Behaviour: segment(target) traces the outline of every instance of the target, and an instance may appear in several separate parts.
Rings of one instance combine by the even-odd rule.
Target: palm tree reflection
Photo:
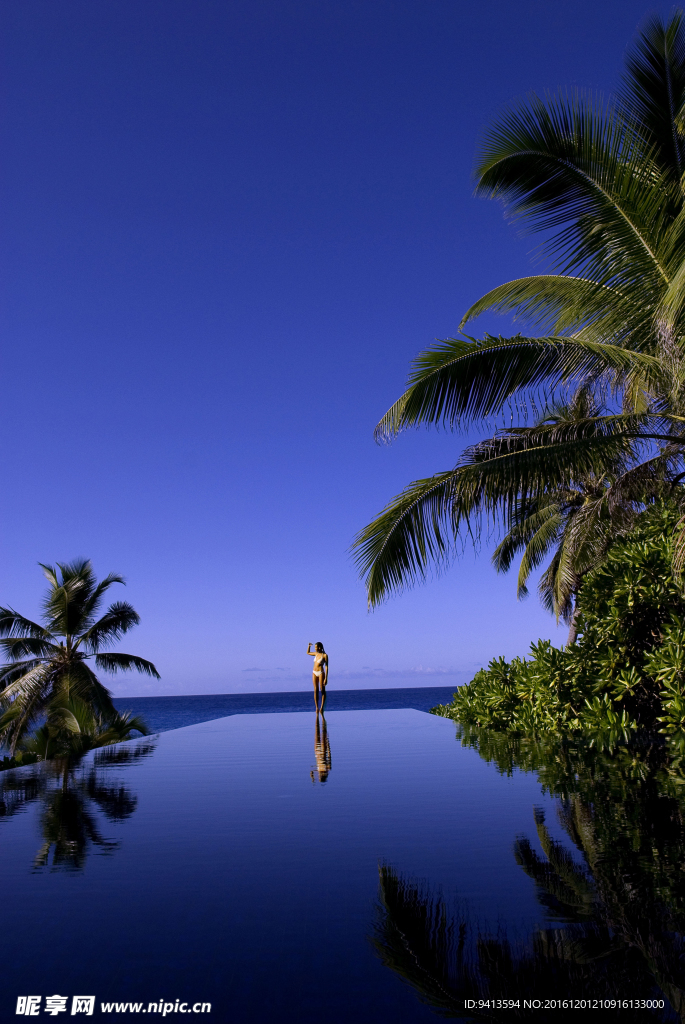
[[[422,1000],[443,1016],[476,1021],[531,1019],[532,1010],[523,1008],[523,999],[664,999],[664,1009],[624,1008],[615,1011],[617,1020],[685,1021],[685,800],[681,794],[681,765],[658,739],[630,745],[599,745],[565,744],[563,740],[527,741],[482,731],[462,729],[461,738],[507,775],[516,767],[536,770],[546,790],[558,798],[559,821],[576,851],[551,837],[542,809],[535,809],[534,820],[542,855],[525,836],[514,841],[514,859],[536,885],[537,897],[552,925],[521,937],[501,926],[494,929],[475,925],[462,907],[449,914],[445,901],[425,887],[405,878],[386,865],[380,867],[380,910],[373,944],[383,962],[413,986]],[[559,1021],[559,1010],[543,1007],[532,1014],[536,1022]],[[492,999],[521,999],[519,1009],[493,1009]],[[604,1021],[613,1019],[614,1010],[596,1010]],[[477,1001],[490,999],[490,1006],[478,1008]]]
[[[9,818],[29,804],[39,800],[42,805],[40,816],[40,829],[43,840],[34,861],[34,869],[81,870],[93,846],[102,855],[110,854],[119,847],[119,842],[105,837],[101,830],[101,816],[110,822],[122,821],[134,813],[138,799],[123,783],[109,779],[108,768],[129,764],[151,754],[155,743],[145,742],[133,746],[104,748],[85,766],[79,760],[49,761],[32,768],[6,772],[0,784],[0,821]]]
[[[311,771],[310,775],[314,784],[317,780],[322,784],[326,782],[332,766],[331,753],[326,721],[323,712],[317,712],[316,716],[315,735],[315,749],[316,769]]]

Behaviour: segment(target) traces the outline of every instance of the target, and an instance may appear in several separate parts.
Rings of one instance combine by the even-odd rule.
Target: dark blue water
[[[532,886],[511,857],[511,838],[531,820],[531,806],[545,800],[532,776],[503,779],[476,755],[455,743],[453,722],[411,710],[328,713],[326,739],[316,735],[315,713],[234,716],[161,734],[150,753],[132,762],[108,763],[90,755],[64,788],[58,778],[46,783],[46,767],[4,773],[7,781],[39,780],[18,793],[4,793],[6,817],[0,826],[3,909],[0,954],[11,969],[0,996],[0,1020],[14,1019],[17,995],[94,994],[98,1001],[209,1001],[213,1021],[235,1024],[278,1024],[289,1021],[335,1024],[415,1024],[437,1018],[379,957],[372,944],[379,908],[379,865],[384,864],[468,897],[476,913],[514,915],[528,927],[541,917]],[[147,747],[141,742],[119,746],[119,754]],[[100,1019],[133,1020],[135,1015],[117,1016],[98,1013]]]
[[[114,703],[119,711],[129,710],[145,720],[153,732],[161,732],[237,714],[278,713],[308,711],[313,709],[313,690],[292,692],[202,695],[123,698],[115,698]],[[391,688],[352,690],[328,689],[326,711],[345,710],[377,710],[410,708],[426,712],[437,704],[450,701],[455,687]]]
[[[559,1021],[670,1022],[680,1020],[668,1006],[685,1006],[685,809],[678,765],[655,742],[631,749],[489,734],[456,736],[454,722],[410,709],[370,711],[329,711],[324,721],[312,712],[232,715],[91,753],[69,769],[54,762],[2,773],[0,781],[0,870],[4,888],[0,956],[6,967],[0,1000],[0,1021],[16,1020],[17,998],[37,995],[41,1019],[47,1019],[45,997],[62,996],[70,1020],[73,996],[93,996],[96,1017],[104,1021],[178,1019],[176,1007],[212,1004],[206,1019],[224,1024],[420,1024],[440,1020],[555,1023]],[[481,1014],[463,1010],[467,1000],[519,1000],[516,1012],[489,1003]],[[615,999],[661,999],[656,1017],[650,1008],[614,1010]],[[614,1004],[591,1014],[581,1000],[609,998]],[[546,1012],[545,1000],[570,999],[578,1003],[574,1013],[555,1005]],[[540,1000],[540,1006],[526,1011],[523,1000]]]

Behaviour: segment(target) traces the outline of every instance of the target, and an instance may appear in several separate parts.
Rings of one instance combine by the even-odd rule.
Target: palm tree
[[[106,650],[139,622],[139,616],[128,602],[114,602],[100,617],[96,618],[106,592],[115,583],[125,584],[123,577],[112,573],[98,583],[89,560],[77,560],[69,564],[41,565],[49,586],[44,602],[43,625],[31,621],[10,608],[0,608],[0,641],[8,661],[0,669],[0,705],[3,711],[0,721],[0,740],[9,746],[11,755],[33,726],[45,719],[46,729],[56,735],[69,731],[75,734],[82,731],[78,718],[90,713],[99,728],[111,725],[115,729],[119,718],[108,691],[87,662],[92,659],[96,667],[110,673],[134,670],[159,678],[154,664],[137,656]]]
[[[468,430],[476,422],[494,426],[506,414],[519,418],[519,426],[496,430],[493,436],[467,448],[454,468],[410,484],[354,540],[371,607],[449,563],[464,532],[478,538],[494,522],[511,540],[496,560],[506,569],[512,560],[504,552],[531,542],[544,524],[553,544],[541,544],[541,535],[530,553],[539,561],[565,534],[562,496],[590,491],[595,496],[572,518],[576,534],[586,539],[563,550],[565,582],[551,602],[557,614],[571,615],[569,600],[589,549],[601,550],[605,529],[616,509],[636,511],[657,487],[685,476],[685,25],[679,10],[665,24],[653,17],[630,50],[620,94],[606,104],[584,93],[529,98],[509,109],[487,133],[477,166],[477,194],[502,199],[509,214],[546,233],[542,251],[554,272],[513,280],[490,291],[466,312],[460,328],[486,310],[512,314],[525,320],[535,335],[449,338],[417,356],[406,390],[376,427],[377,441],[390,441],[402,430],[422,425]],[[531,414],[581,393],[589,397],[586,414],[528,423]],[[589,518],[595,525],[579,534],[576,527]]]

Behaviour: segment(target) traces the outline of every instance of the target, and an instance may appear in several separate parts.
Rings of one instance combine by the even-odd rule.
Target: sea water
[[[150,697],[114,698],[114,704],[120,712],[128,710],[144,719],[153,732],[165,731],[237,714],[282,713],[313,710],[313,687],[306,691]],[[450,701],[456,686],[444,687],[390,688],[351,690],[328,688],[326,711],[343,710],[380,710],[410,708],[427,712],[436,705]]]

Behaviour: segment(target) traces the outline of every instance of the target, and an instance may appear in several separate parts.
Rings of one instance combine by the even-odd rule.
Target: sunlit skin
[[[313,645],[310,641],[306,653],[314,657],[313,674],[313,681],[316,712],[323,711],[325,703],[326,689],[328,674],[328,656],[325,652],[322,643],[318,642]]]

